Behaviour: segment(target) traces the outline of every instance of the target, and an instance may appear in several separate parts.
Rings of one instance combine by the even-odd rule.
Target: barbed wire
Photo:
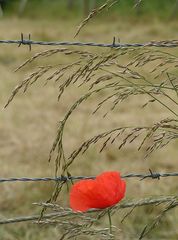
[[[51,177],[33,178],[24,177],[20,178],[0,178],[0,183],[7,182],[32,182],[45,181],[43,182],[54,181],[56,182],[61,181],[65,182],[73,180],[72,181],[88,179],[94,179],[97,177],[93,176],[67,176],[69,177],[63,176],[59,176],[61,177]],[[150,170],[149,168],[149,174],[137,174],[131,173],[126,175],[120,176],[123,178],[138,178],[141,180],[143,180],[147,178],[156,179],[158,179],[166,177],[178,177],[178,172],[166,173],[162,173],[152,172],[151,168]]]
[[[56,217],[61,217],[71,215],[76,215],[76,216],[81,214],[81,212],[73,212],[72,209],[68,208],[62,208],[58,205],[49,203],[35,203],[33,204],[38,206],[45,207],[59,207],[59,208],[64,211],[58,211],[46,214],[43,214],[42,219],[41,219],[41,215],[23,216],[6,219],[0,219],[0,225],[7,224],[17,223],[31,221],[37,221],[37,223],[40,223],[40,219],[43,221],[44,219],[48,219]],[[138,207],[150,205],[155,205],[164,203],[168,202],[173,202],[173,201],[177,203],[177,196],[162,196],[160,197],[151,198],[147,198],[136,200],[131,200],[125,201],[117,205],[110,207],[109,208],[117,210],[122,209],[134,207]],[[88,214],[100,211],[104,210],[102,209],[91,209],[87,211]]]
[[[30,51],[32,45],[36,45],[55,46],[84,46],[97,47],[116,48],[143,47],[165,47],[169,48],[178,47],[178,40],[169,40],[157,41],[153,41],[142,43],[120,43],[120,39],[116,44],[116,38],[114,37],[111,43],[106,44],[106,43],[85,42],[80,42],[60,41],[37,41],[31,40],[31,36],[29,33],[28,38],[29,39],[25,39],[23,33],[21,35],[21,39],[19,40],[0,40],[0,44],[16,44],[20,47],[22,45],[28,45]]]
[[[12,218],[1,220],[0,221],[0,225],[4,224],[15,223],[30,221],[38,220],[40,217],[40,215],[34,215],[32,216],[28,216],[18,217]],[[58,215],[58,213],[51,213],[49,214],[44,214],[43,217],[44,219],[53,217]]]

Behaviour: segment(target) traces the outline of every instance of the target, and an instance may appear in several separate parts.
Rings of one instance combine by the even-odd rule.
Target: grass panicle
[[[78,235],[83,236],[89,236],[92,240],[94,235],[101,239],[115,239],[114,235],[119,234],[119,229],[114,226],[112,228],[113,234],[111,234],[109,228],[98,229],[97,222],[106,217],[109,210],[112,217],[113,214],[118,214],[122,209],[124,210],[130,208],[129,212],[125,215],[124,220],[126,221],[128,216],[134,212],[132,211],[139,207],[146,206],[157,208],[158,215],[150,224],[146,225],[144,229],[140,234],[139,239],[141,239],[149,233],[155,226],[159,224],[162,217],[170,210],[178,206],[178,200],[177,196],[171,196],[161,196],[157,197],[157,196],[151,198],[147,198],[136,200],[126,200],[112,207],[105,209],[92,209],[84,213],[80,212],[74,212],[69,208],[63,208],[58,204],[54,203],[36,203],[34,204],[40,207],[44,207],[50,211],[54,210],[53,213],[57,213],[56,215],[48,218],[41,219],[38,223],[44,225],[50,225],[48,224],[54,225],[60,228],[63,233],[61,239],[69,239],[74,237]],[[120,221],[123,222],[123,219]]]
[[[107,0],[104,4],[97,8],[92,10],[86,18],[82,21],[78,27],[74,37],[76,37],[80,32],[83,27],[94,17],[102,12],[103,10],[111,8],[114,4],[118,3],[118,0]]]

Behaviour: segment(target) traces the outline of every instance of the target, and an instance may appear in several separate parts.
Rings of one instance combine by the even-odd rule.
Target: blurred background
[[[136,8],[137,1],[129,0],[122,0],[111,8],[91,20],[74,40],[74,35],[79,24],[92,8],[99,6],[106,1],[99,0],[0,0],[0,39],[20,39],[20,32],[26,36],[30,33],[33,40],[52,41],[87,41],[111,43],[114,35],[119,38],[121,42],[147,42],[153,40],[159,40],[176,39],[178,30],[178,0],[156,0],[142,1]],[[56,133],[57,125],[71,105],[81,94],[82,90],[75,87],[70,88],[59,103],[57,100],[58,90],[55,84],[51,83],[44,87],[44,82],[39,82],[24,94],[19,94],[7,108],[0,112],[0,177],[42,177],[54,175],[54,162],[48,163],[48,155]],[[101,115],[90,116],[96,99],[89,100],[74,113],[66,127],[65,134],[65,151],[70,152],[94,134],[119,126],[132,125],[132,126],[151,125],[160,120],[171,116],[163,108],[156,104],[144,109],[140,109],[145,99],[136,96],[134,101],[130,98],[125,102],[112,114],[105,119],[101,121]],[[145,173],[150,168],[156,171],[171,172],[178,171],[177,158],[177,144],[171,144],[163,150],[156,152],[147,160],[143,160],[143,151],[138,152],[134,143],[119,151],[117,146],[108,147],[103,153],[99,154],[100,147],[96,146],[77,159],[71,170],[73,175],[94,175],[106,170],[119,170],[124,174],[132,172]],[[41,211],[32,205],[33,202],[45,201],[49,198],[54,187],[52,183],[0,183],[0,218],[8,218],[21,215],[30,215],[37,214]],[[22,62],[37,53],[51,47],[33,46],[31,53],[26,46],[4,45],[0,44],[0,109],[2,109],[15,86],[37,67],[42,63],[37,61],[16,73],[14,71]],[[37,240],[57,239],[60,234],[55,226],[39,227],[30,223],[8,225],[0,226],[0,240]],[[163,194],[167,195],[174,194],[177,189],[177,183],[173,178],[156,181],[149,181],[128,180],[127,198],[137,198]],[[117,214],[113,224],[118,225],[121,230],[119,239],[138,239],[138,235],[148,221],[157,216],[153,209],[147,207],[136,210],[122,225]],[[175,209],[162,223],[156,230],[145,239],[178,239],[178,215]],[[54,62],[62,64],[68,62],[69,58],[61,56],[46,60],[48,64]],[[68,193],[64,193],[63,198],[58,201],[62,206],[68,206]],[[172,49],[174,55],[178,54],[178,49]],[[82,50],[94,51],[89,48],[82,48]],[[95,48],[96,53],[103,50]]]
[[[33,17],[37,18],[41,17],[45,17],[58,18],[66,16],[74,17],[78,16],[82,14],[87,15],[91,9],[95,8],[101,5],[106,1],[100,0],[52,0],[54,1],[46,0],[0,0],[1,10],[1,16],[5,15],[6,16],[18,15],[20,16]],[[149,1],[131,0],[122,1],[117,4],[113,8],[115,14],[122,15],[147,15],[151,16],[155,15],[158,17],[169,18],[173,18],[177,16],[178,6],[178,0],[168,0],[170,1],[162,0],[156,0],[158,1],[151,0]],[[133,6],[137,6],[135,11],[133,11]]]

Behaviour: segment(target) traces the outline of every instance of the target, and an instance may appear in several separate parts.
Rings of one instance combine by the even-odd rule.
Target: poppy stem
[[[110,209],[108,209],[108,213],[109,223],[109,229],[111,235],[112,233],[112,222]]]

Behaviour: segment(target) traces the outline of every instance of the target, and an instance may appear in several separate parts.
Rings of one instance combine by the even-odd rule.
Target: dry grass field
[[[81,94],[82,90],[75,87],[70,87],[61,100],[57,103],[57,94],[58,90],[55,84],[51,83],[44,87],[41,81],[33,86],[24,94],[20,93],[4,111],[3,107],[15,86],[40,62],[35,62],[14,74],[14,69],[27,58],[42,50],[49,49],[45,47],[33,46],[31,53],[26,46],[18,47],[14,45],[0,45],[0,166],[0,177],[33,177],[54,176],[55,162],[48,163],[48,155],[55,136],[58,122],[76,99]],[[115,111],[103,119],[102,114],[90,115],[97,99],[92,98],[80,106],[70,119],[65,130],[64,143],[65,151],[69,153],[87,139],[97,133],[119,126],[139,126],[148,125],[167,117],[172,117],[169,112],[159,105],[155,103],[143,109],[141,107],[146,99],[135,96],[134,100],[130,98],[119,106]],[[152,154],[147,160],[143,159],[144,151],[137,152],[135,143],[128,145],[121,150],[117,149],[117,144],[107,148],[99,155],[100,146],[96,145],[76,160],[71,169],[72,175],[94,175],[106,170],[118,170],[125,174],[133,172],[138,173],[147,173],[149,168],[159,172],[178,171],[177,154],[177,143],[174,142],[165,148]],[[151,23],[147,20],[143,21],[136,20],[130,21],[117,18],[111,19],[107,17],[105,19],[97,20],[89,24],[79,35],[78,40],[82,41],[111,42],[113,36],[118,36],[122,42],[141,42],[153,40],[176,39],[178,26],[177,22],[166,23],[155,19]],[[36,207],[31,203],[44,201],[48,199],[53,189],[53,183],[0,183],[0,219],[24,215],[31,215],[39,213],[40,209]],[[0,19],[0,39],[18,39],[21,32],[25,34],[31,33],[33,40],[67,40],[72,41],[79,20],[71,20],[61,19],[48,21],[43,19],[39,20],[19,19]],[[60,233],[57,227],[52,226],[46,227],[38,226],[32,223],[15,224],[0,226],[0,240],[36,240],[59,239]],[[156,195],[165,195],[174,194],[177,190],[177,178],[166,178],[159,181],[147,179],[143,181],[132,179],[127,179],[127,199],[146,197]],[[140,232],[147,223],[158,214],[154,209],[143,207],[135,210],[124,222],[120,223],[124,213],[120,212],[114,216],[113,223],[121,229],[119,239],[137,239]],[[173,209],[163,220],[159,226],[145,239],[178,239],[178,210]],[[53,57],[48,61],[64,63],[69,60],[61,55]],[[68,193],[59,199],[60,204],[68,207]]]

